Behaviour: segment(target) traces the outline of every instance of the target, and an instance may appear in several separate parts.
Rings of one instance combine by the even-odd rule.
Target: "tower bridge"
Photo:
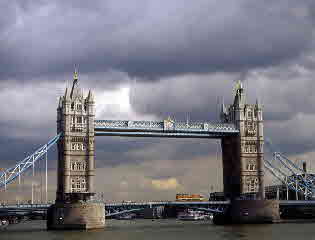
[[[80,229],[101,228],[105,226],[105,216],[104,205],[92,200],[95,193],[94,183],[95,173],[95,137],[108,136],[142,137],[177,138],[194,138],[221,139],[224,195],[230,202],[228,210],[224,214],[223,218],[225,222],[271,222],[279,218],[279,202],[265,200],[264,193],[264,149],[263,110],[261,104],[257,101],[253,104],[246,103],[245,90],[240,81],[235,90],[233,103],[227,106],[221,105],[220,122],[180,122],[169,118],[163,121],[99,120],[95,119],[95,100],[93,91],[89,90],[86,96],[78,86],[78,74],[75,72],[72,89],[66,89],[64,95],[60,96],[57,111],[57,134],[52,143],[57,143],[58,153],[57,185],[56,202],[48,209],[47,229]],[[35,154],[18,163],[16,167],[4,172],[0,177],[0,184],[8,184],[8,175],[11,182],[22,173],[20,169],[22,165],[34,167],[36,156],[43,155],[48,149],[46,144],[39,155]],[[252,195],[252,200],[240,200],[246,194]]]

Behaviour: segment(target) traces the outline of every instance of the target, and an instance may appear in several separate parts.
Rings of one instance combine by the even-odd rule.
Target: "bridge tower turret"
[[[94,158],[94,130],[95,108],[94,96],[91,90],[85,98],[83,92],[78,86],[78,75],[75,70],[72,89],[66,89],[64,96],[60,97],[57,112],[57,132],[63,134],[58,144],[58,172],[57,183],[56,204],[51,207],[48,212],[47,223],[48,229],[82,229],[101,228],[105,226],[105,209],[103,204],[91,202],[95,193],[94,184],[95,169]]]
[[[262,107],[256,100],[256,104],[247,104],[246,101],[245,92],[242,83],[238,82],[235,90],[234,103],[227,108],[222,108],[221,115],[221,121],[235,124],[235,125],[239,130],[239,135],[236,137],[227,137],[222,139],[223,165],[224,191],[227,198],[232,199],[242,197],[250,197],[258,199],[264,199],[264,187],[263,178],[264,174],[263,165],[263,145],[264,141],[263,128]]]

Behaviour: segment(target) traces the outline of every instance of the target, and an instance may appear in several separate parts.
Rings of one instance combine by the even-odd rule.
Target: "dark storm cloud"
[[[164,5],[159,1],[137,1],[137,3],[113,0],[88,2],[84,1],[17,1],[2,2],[2,16],[0,26],[0,61],[2,65],[0,79],[18,78],[27,80],[31,77],[35,79],[47,75],[63,75],[73,69],[74,64],[78,64],[81,72],[87,74],[115,69],[136,76],[141,76],[142,80],[158,78],[162,76],[193,72],[234,71],[245,70],[252,67],[272,65],[296,57],[308,48],[311,37],[311,22],[306,3],[302,1],[295,3],[288,1],[261,1],[253,3],[245,0],[235,2],[227,1],[210,1],[206,0],[194,2],[173,1]],[[296,10],[306,8],[304,15]]]
[[[219,103],[224,99],[225,104],[231,104],[233,100],[233,87],[236,79],[242,79],[246,88],[247,102],[254,104],[257,98],[264,107],[265,131],[266,137],[270,139],[276,144],[280,146],[279,150],[286,152],[290,154],[307,152],[313,150],[315,142],[312,136],[315,132],[313,121],[315,114],[315,109],[314,105],[315,97],[313,93],[315,88],[315,83],[313,79],[314,73],[314,69],[305,68],[305,58],[311,58],[307,54],[303,59],[299,58],[289,64],[284,64],[268,68],[254,69],[245,73],[235,74],[220,73],[203,75],[195,75],[191,74],[167,78],[155,83],[146,83],[134,85],[133,96],[131,100],[135,110],[142,114],[155,113],[162,119],[170,114],[176,119],[186,120],[187,113],[191,120],[209,120],[213,122],[217,122],[219,117],[220,109]]]
[[[258,97],[264,106],[265,134],[280,150],[289,154],[308,153],[314,150],[315,121],[314,94],[315,41],[313,35],[315,19],[315,7],[313,1],[251,1],[247,0],[233,1],[185,1],[175,0],[170,2],[139,0],[135,2],[111,0],[101,1],[57,1],[14,0],[0,2],[0,143],[1,167],[11,166],[56,134],[56,115],[57,97],[63,94],[67,80],[69,86],[74,65],[78,66],[80,74],[80,86],[94,90],[98,98],[99,116],[104,119],[117,119],[126,118],[162,120],[170,115],[178,120],[194,120],[219,121],[219,104],[223,98],[226,104],[232,103],[234,82],[239,79],[243,80],[246,87],[248,102],[253,104]],[[203,176],[217,176],[220,166],[207,161],[221,156],[217,141],[160,139],[98,138],[96,140],[96,166],[106,168],[109,176],[105,182],[110,185],[117,180],[115,188],[124,174],[143,176],[150,183],[152,179],[164,179],[185,176],[187,182],[192,182],[190,190],[195,191],[200,171],[198,164],[206,172]],[[111,94],[101,97],[105,91],[113,91],[131,85],[130,101],[131,109],[119,109],[119,104],[111,103]],[[56,148],[49,154],[50,168],[56,169]],[[130,179],[130,185],[139,187],[141,182]],[[164,164],[167,159],[172,169]],[[210,175],[205,165],[212,169]],[[210,180],[205,184],[207,189]]]

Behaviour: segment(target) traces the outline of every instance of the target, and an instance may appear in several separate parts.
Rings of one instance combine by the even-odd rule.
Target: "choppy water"
[[[310,240],[315,239],[315,223],[303,224],[284,224],[262,225],[245,225],[223,226],[216,226],[207,221],[201,222],[185,222],[174,220],[135,220],[131,221],[113,220],[107,220],[107,227],[101,230],[85,231],[46,231],[45,225],[45,221],[34,221],[16,225],[11,225],[5,230],[0,230],[0,240],[65,240],[79,240],[83,239],[92,240],[139,240],[143,239],[150,240],[197,240],[201,239],[214,240],[232,240],[236,239],[247,240],[280,240],[284,239],[289,240]]]

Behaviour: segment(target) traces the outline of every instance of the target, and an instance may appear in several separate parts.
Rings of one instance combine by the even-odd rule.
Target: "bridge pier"
[[[74,230],[84,230],[91,229],[104,228],[105,224],[105,208],[104,204],[100,203],[84,202],[79,202],[75,203],[57,203],[53,205],[48,209],[47,214],[47,230],[67,230],[69,229]]]
[[[253,224],[272,223],[276,222],[280,220],[279,201],[277,200],[235,200],[230,202],[231,204],[228,210],[223,214],[215,214],[213,220],[214,224],[222,225],[227,224]]]

